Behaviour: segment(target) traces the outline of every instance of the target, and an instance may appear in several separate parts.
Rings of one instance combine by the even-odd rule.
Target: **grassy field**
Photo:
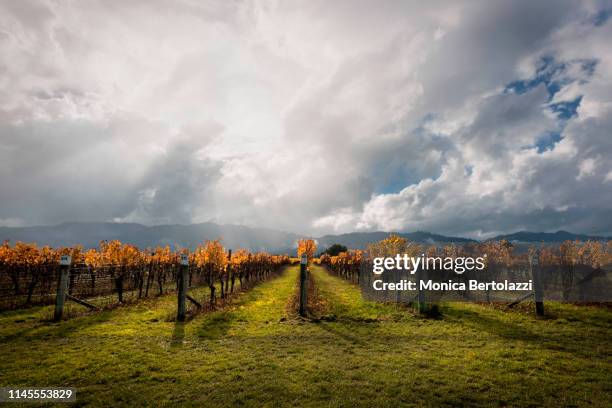
[[[554,318],[537,320],[530,314],[500,311],[491,307],[469,304],[444,305],[442,319],[422,319],[406,309],[363,301],[357,288],[313,266],[313,274],[327,319],[317,323],[300,321],[287,311],[296,287],[297,267],[292,267],[279,277],[238,296],[225,310],[200,315],[183,325],[169,321],[176,308],[174,295],[54,324],[40,320],[49,314],[49,307],[0,314],[0,386],[76,386],[79,405],[108,406],[134,405],[253,406],[446,406],[469,405],[494,406],[612,406],[612,312],[600,308],[565,305],[546,305]]]

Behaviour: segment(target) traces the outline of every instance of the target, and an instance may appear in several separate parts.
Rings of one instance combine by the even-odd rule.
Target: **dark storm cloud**
[[[24,219],[30,223],[43,224],[59,221],[126,220],[149,222],[190,222],[195,208],[204,204],[204,191],[219,178],[219,165],[209,159],[199,157],[200,152],[222,129],[217,125],[202,126],[182,133],[170,141],[164,150],[147,152],[147,138],[155,138],[155,125],[132,118],[116,120],[112,126],[79,121],[55,121],[51,127],[47,122],[29,123],[25,125],[5,125],[1,127],[2,141],[0,152],[0,183],[3,187],[3,194],[0,219]],[[147,135],[140,140],[133,137],[134,132]]]
[[[132,171],[122,157],[118,156],[107,128],[82,121],[55,121],[52,126],[45,122],[29,122],[25,124],[3,124],[0,128],[1,139],[0,148],[0,183],[3,193],[0,218],[19,218],[33,224],[44,224],[60,220],[90,220],[95,213],[95,219],[108,219],[129,210],[135,197],[133,188],[126,179],[125,174]]]
[[[523,58],[538,50],[547,40],[550,34],[561,27],[568,21],[579,16],[583,11],[575,7],[576,3],[569,1],[549,2],[517,1],[509,2],[501,1],[479,2],[464,2],[461,9],[459,25],[448,29],[448,35],[438,44],[434,46],[431,55],[418,71],[419,78],[430,87],[424,94],[422,104],[433,111],[441,111],[451,108],[459,108],[466,103],[466,98],[489,91],[516,77],[517,63]]]
[[[131,214],[131,219],[140,219],[158,224],[169,223],[190,223],[196,214],[198,209],[211,205],[210,197],[212,193],[211,188],[220,178],[220,171],[221,165],[205,157],[207,145],[223,130],[220,126],[210,125],[192,129],[182,134],[150,167],[139,184],[139,196],[138,207],[135,213]]]

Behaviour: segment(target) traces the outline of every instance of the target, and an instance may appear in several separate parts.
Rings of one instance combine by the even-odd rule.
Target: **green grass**
[[[337,320],[312,323],[286,317],[287,306],[295,289],[297,270],[294,266],[281,276],[243,293],[222,311],[199,315],[183,325],[168,321],[175,312],[175,294],[54,324],[40,320],[49,310],[41,308],[0,314],[0,385],[5,386],[76,386],[78,401],[84,405],[105,406],[129,405],[258,406],[454,406],[461,405],[502,406],[612,406],[612,313],[605,309],[547,303],[554,319],[537,320],[530,314],[500,311],[493,308],[470,304],[444,305],[441,320],[422,319],[407,309],[363,301],[357,288],[313,266],[313,273],[321,295],[326,301],[326,314],[335,315]]]

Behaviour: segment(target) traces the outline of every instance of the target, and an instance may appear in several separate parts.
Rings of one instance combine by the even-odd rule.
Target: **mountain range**
[[[296,240],[305,236],[293,233],[263,228],[254,228],[236,225],[223,225],[210,222],[185,225],[169,225],[147,226],[135,223],[121,223],[95,222],[93,223],[64,223],[52,226],[14,227],[0,227],[0,241],[6,240],[28,242],[35,242],[39,245],[47,245],[55,247],[81,244],[86,248],[97,247],[101,240],[119,240],[143,248],[169,245],[173,247],[194,247],[205,240],[220,239],[226,248],[243,248],[253,251],[267,251],[273,253],[293,253]],[[568,240],[607,240],[612,238],[575,234],[565,231],[558,231],[553,233],[520,231],[516,233],[496,236],[494,240],[505,239],[518,243],[540,242],[553,243]],[[321,250],[335,243],[354,249],[364,249],[369,243],[379,241],[387,237],[391,232],[377,231],[373,232],[357,232],[335,235],[327,235],[315,237]],[[447,236],[421,231],[407,233],[395,233],[412,241],[431,244],[440,244],[453,243],[460,244],[477,241],[467,238]]]
[[[551,233],[539,232],[520,231],[515,233],[509,234],[499,235],[491,239],[494,240],[499,240],[504,239],[513,242],[532,242],[536,243],[543,242],[548,243],[563,242],[569,240],[573,241],[576,240],[582,241],[591,240],[596,241],[607,240],[611,240],[612,237],[594,236],[573,233],[565,231],[559,231]]]

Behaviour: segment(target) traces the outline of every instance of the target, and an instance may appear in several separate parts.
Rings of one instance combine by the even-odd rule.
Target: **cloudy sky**
[[[66,221],[112,221],[151,224],[215,221],[316,234],[362,230],[419,230],[479,237],[524,229],[612,234],[612,1],[469,1],[463,2],[353,1],[50,1],[0,0],[0,226],[55,224]]]

